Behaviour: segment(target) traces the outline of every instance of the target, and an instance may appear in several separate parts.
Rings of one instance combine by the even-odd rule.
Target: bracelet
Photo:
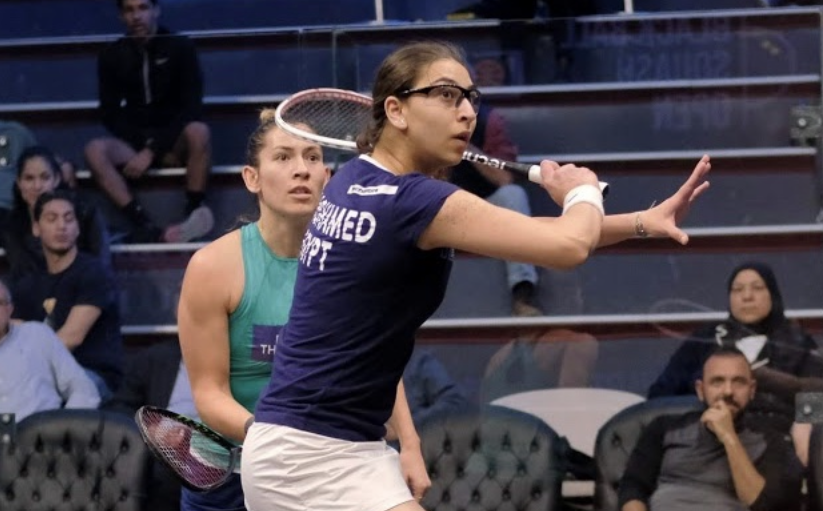
[[[635,231],[635,236],[638,238],[649,238],[649,233],[645,230],[639,211],[635,217],[634,227]]]
[[[250,416],[245,423],[244,428],[244,433],[247,434],[250,428],[254,422],[254,416]]]
[[[598,186],[586,184],[580,185],[574,188],[567,193],[564,199],[563,208],[563,215],[573,206],[579,203],[587,203],[592,205],[600,211],[601,215],[605,215],[603,204],[603,196],[601,191]]]

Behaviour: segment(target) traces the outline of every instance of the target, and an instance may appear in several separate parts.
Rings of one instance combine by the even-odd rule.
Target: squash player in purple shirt
[[[654,209],[605,217],[597,175],[587,168],[542,161],[542,186],[564,210],[559,218],[532,218],[495,206],[434,176],[460,161],[475,125],[479,98],[460,50],[446,43],[422,42],[401,47],[383,61],[375,79],[373,121],[359,141],[362,155],[343,166],[330,181],[304,237],[290,318],[281,332],[274,356],[272,378],[256,407],[255,420],[246,437],[241,471],[247,506],[252,511],[284,510],[305,511],[422,511],[418,502],[430,484],[418,449],[405,449],[420,444],[413,426],[398,420],[408,411],[401,376],[413,349],[415,331],[440,306],[449,276],[454,249],[555,268],[571,268],[583,263],[596,247],[638,236],[669,236],[684,244],[689,238],[676,226],[695,198],[707,188],[708,157],[703,157],[681,189]],[[399,455],[382,441],[387,421],[400,437],[402,447]]]

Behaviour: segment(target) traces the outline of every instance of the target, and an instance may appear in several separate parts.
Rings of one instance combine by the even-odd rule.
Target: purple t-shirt
[[[457,186],[416,173],[399,177],[379,167],[371,160],[362,156],[344,165],[331,179],[303,241],[291,313],[275,349],[271,382],[256,407],[256,421],[279,424],[331,437],[356,441],[372,441],[382,438],[395,401],[396,388],[413,348],[415,331],[436,310],[443,298],[452,264],[453,249],[420,250],[416,245],[419,237]]]

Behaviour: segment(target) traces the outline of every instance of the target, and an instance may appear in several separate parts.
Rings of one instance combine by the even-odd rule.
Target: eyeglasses
[[[468,89],[455,84],[438,84],[429,86],[399,91],[397,96],[408,96],[412,94],[423,94],[431,98],[435,98],[439,100],[445,105],[451,107],[458,108],[464,99],[467,99],[471,105],[476,114],[479,108],[481,97],[480,91],[474,88]]]

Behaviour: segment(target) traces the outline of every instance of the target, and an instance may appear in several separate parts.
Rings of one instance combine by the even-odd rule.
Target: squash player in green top
[[[195,253],[186,270],[178,313],[179,335],[197,409],[203,422],[220,433],[238,442],[243,441],[259,395],[270,379],[271,363],[279,331],[288,318],[303,235],[318,203],[329,175],[320,146],[291,137],[276,126],[273,109],[261,112],[259,125],[249,139],[246,164],[241,172],[247,189],[257,196],[260,213],[259,219],[225,235]],[[185,511],[223,510],[230,511],[245,509],[240,477],[234,474],[226,485],[205,494],[183,491],[181,509]],[[419,462],[422,472],[422,454]]]

